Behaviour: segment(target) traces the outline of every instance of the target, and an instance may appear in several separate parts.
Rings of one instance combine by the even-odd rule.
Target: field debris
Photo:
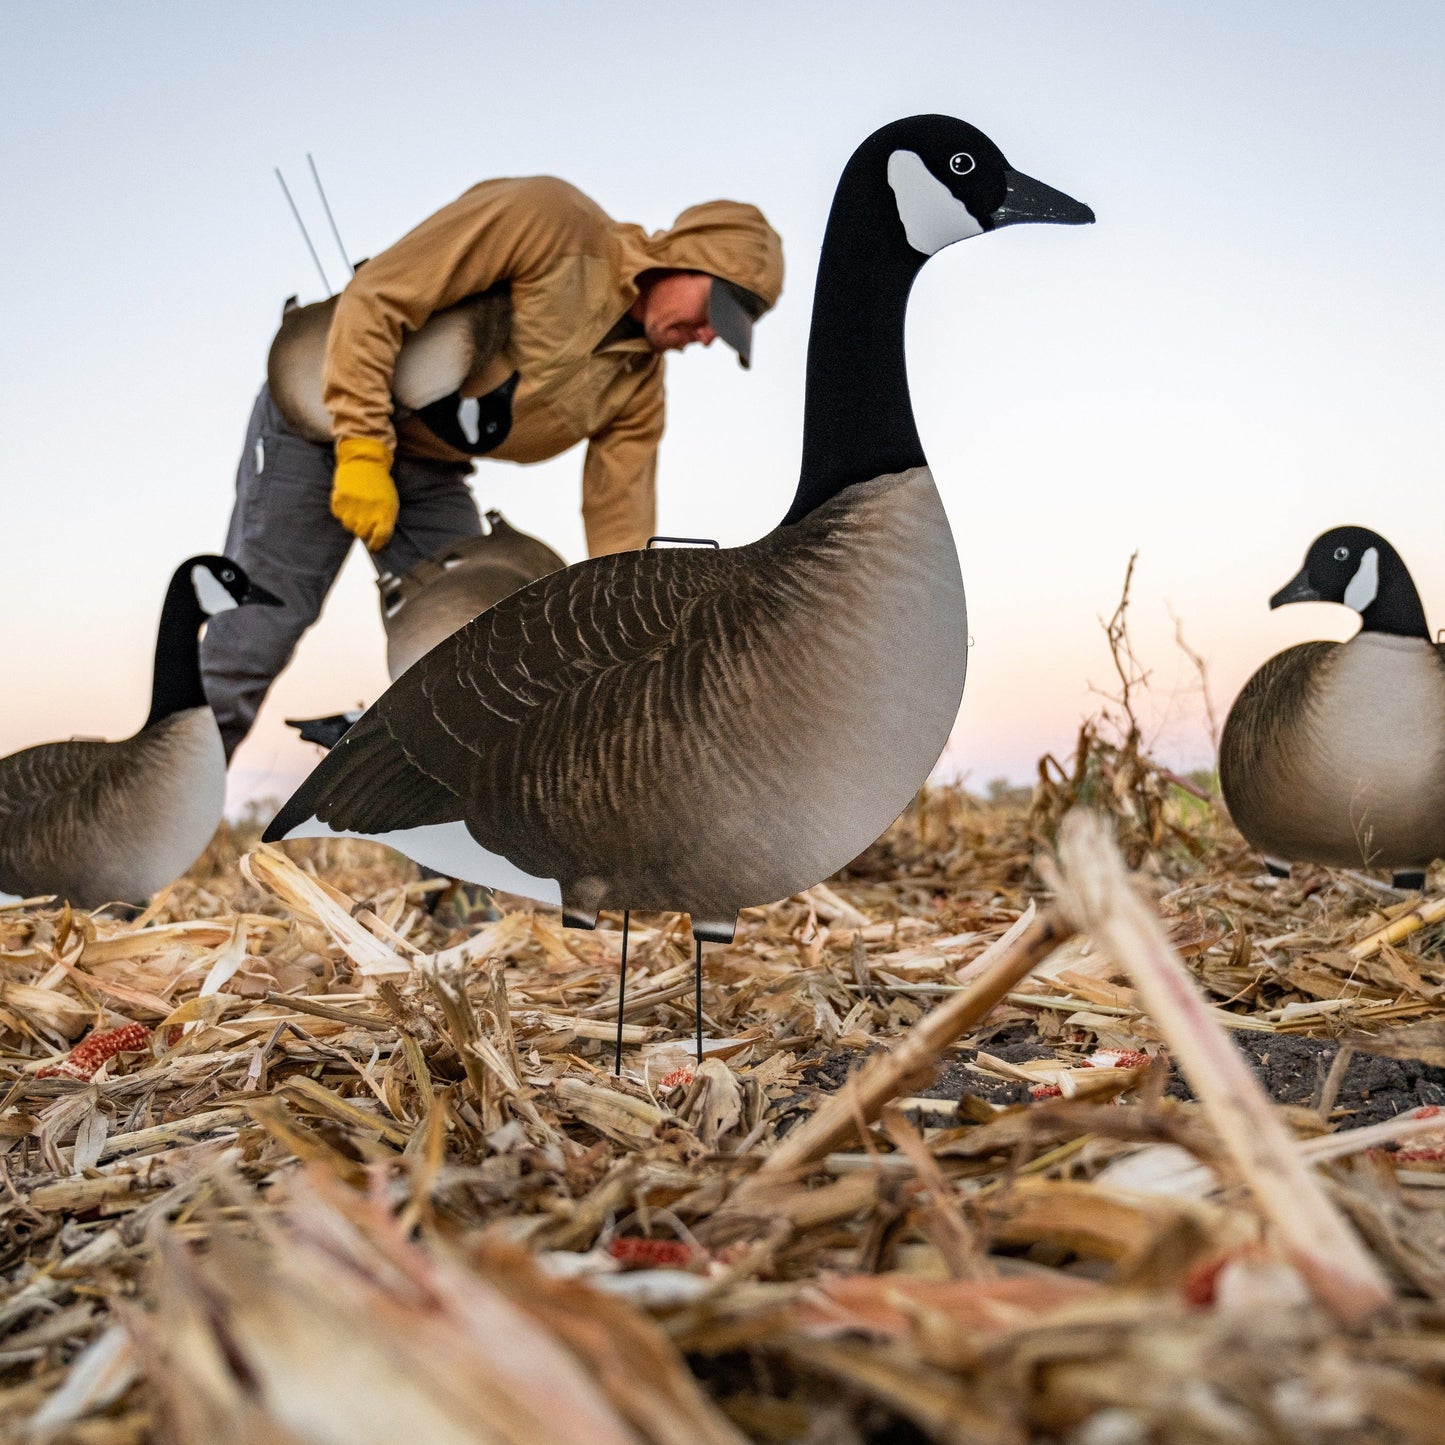
[[[1437,1441],[1445,1407],[1445,904],[1395,892],[1365,874],[1305,868],[1276,881],[1246,851],[1202,779],[1177,779],[1148,760],[1131,730],[1116,745],[1091,723],[1067,767],[1047,760],[1032,796],[983,802],[958,788],[927,788],[885,838],[826,885],[743,917],[735,943],[707,950],[702,1065],[693,1060],[692,937],[682,916],[632,918],[622,1078],[611,1075],[621,919],[588,934],[506,896],[494,921],[459,928],[431,905],[440,885],[385,849],[341,839],[262,849],[227,827],[192,873],[133,919],[32,900],[0,910],[0,1439],[60,1442],[657,1442],[1120,1442]]]

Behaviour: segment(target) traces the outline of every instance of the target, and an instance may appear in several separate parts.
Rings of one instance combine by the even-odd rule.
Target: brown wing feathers
[[[279,838],[313,815],[338,830],[378,833],[473,815],[473,821],[507,834],[506,848],[526,847],[539,817],[559,805],[579,781],[574,770],[586,757],[598,762],[596,729],[630,708],[645,733],[651,707],[679,707],[689,684],[674,675],[672,699],[645,685],[660,656],[687,641],[685,620],[700,597],[717,593],[729,569],[711,552],[622,553],[540,579],[466,625],[423,657],[366,713],[310,775],[268,828],[266,838]],[[471,808],[455,792],[469,781],[491,807]]]
[[[317,768],[307,778],[266,830],[266,839],[282,838],[293,828],[314,815],[338,831],[377,833],[459,820],[463,815],[462,799],[408,757],[374,709],[353,726]]]
[[[48,806],[57,796],[68,797],[83,786],[99,766],[109,743],[78,741],[63,744],[49,743],[30,747],[0,759],[0,828],[20,825],[28,818],[33,820],[36,809]]]
[[[1251,794],[1265,761],[1276,756],[1284,743],[1283,733],[1304,719],[1313,684],[1319,671],[1340,644],[1318,640],[1292,647],[1269,659],[1247,682],[1228,715],[1220,743],[1220,774],[1225,793],[1241,800]]]

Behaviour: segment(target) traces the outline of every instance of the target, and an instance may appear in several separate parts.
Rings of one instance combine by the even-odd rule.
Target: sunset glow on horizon
[[[785,512],[798,471],[809,306],[819,242],[839,167],[862,136],[898,114],[943,109],[983,127],[1020,169],[1087,202],[1099,217],[1092,228],[1019,227],[949,249],[919,279],[908,316],[910,381],[919,430],[954,526],[968,598],[971,649],[966,699],[943,767],[981,790],[995,776],[1027,782],[1046,751],[1068,760],[1079,723],[1117,689],[1103,628],[1136,550],[1129,631],[1150,683],[1140,707],[1151,747],[1176,768],[1208,767],[1212,756],[1198,673],[1174,633],[1205,658],[1216,716],[1265,657],[1306,637],[1347,637],[1355,619],[1339,607],[1266,605],[1325,527],[1357,522],[1390,537],[1411,567],[1433,626],[1445,625],[1445,578],[1424,538],[1445,532],[1445,332],[1439,242],[1445,210],[1444,12],[1427,4],[1139,7],[1121,3],[733,6],[728,21],[640,8],[416,6],[105,7],[8,7],[0,23],[13,78],[1,97],[7,264],[0,271],[10,341],[0,359],[0,468],[8,493],[3,599],[8,670],[0,753],[71,734],[123,736],[146,716],[156,616],[174,563],[222,543],[241,438],[284,296],[323,294],[271,170],[283,165],[334,282],[342,273],[304,165],[313,151],[351,256],[373,254],[471,183],[494,174],[556,173],[576,182],[613,215],[659,229],[688,204],[719,195],[755,201],[783,235],[789,269],[781,305],[758,326],[750,373],[721,346],[670,358],[659,528],[736,545],[767,532]],[[387,681],[372,571],[359,550],[232,766],[229,807],[286,795],[317,757],[283,722],[373,701]],[[580,450],[534,468],[481,463],[477,499],[578,560]]]

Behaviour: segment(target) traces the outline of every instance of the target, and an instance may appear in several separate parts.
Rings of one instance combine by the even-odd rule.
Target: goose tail
[[[313,820],[336,834],[379,835],[424,825],[459,821],[463,815],[463,801],[410,761],[387,729],[372,716],[365,716],[341,737],[273,818],[263,834],[263,841],[276,842],[293,835]],[[308,827],[307,835],[324,831]]]

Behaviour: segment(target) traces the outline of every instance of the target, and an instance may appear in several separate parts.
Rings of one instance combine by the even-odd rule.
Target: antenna
[[[276,167],[274,171],[295,220],[303,236],[305,243],[330,298],[334,294],[318,255],[280,169]]]
[[[332,214],[317,168],[311,154],[307,152],[307,159],[313,178],[338,249],[351,275],[355,275],[355,268],[350,261]]]

